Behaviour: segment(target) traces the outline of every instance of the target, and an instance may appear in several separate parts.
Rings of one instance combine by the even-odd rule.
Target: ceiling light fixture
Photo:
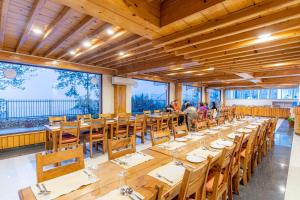
[[[37,35],[40,35],[44,32],[42,30],[38,28],[34,28],[33,30],[32,28],[33,33]]]
[[[201,76],[205,74],[203,73],[200,73],[198,74],[195,75]]]
[[[211,71],[215,69],[214,67],[209,67],[211,68],[203,69],[203,71]]]
[[[180,70],[184,68],[181,67],[176,67],[178,68],[174,68],[171,70]]]
[[[259,35],[257,41],[258,42],[264,42],[269,41],[273,39],[272,35],[270,33],[266,33],[266,34]]]
[[[113,35],[115,33],[113,29],[109,28],[106,30],[106,33],[109,35]]]
[[[193,73],[195,71],[184,71],[186,72],[182,72],[185,74]]]
[[[87,40],[86,40],[84,41],[83,41],[82,45],[87,48],[92,46],[91,42]]]
[[[279,66],[284,66],[286,64],[282,63],[277,63],[272,66],[274,66],[278,67]]]
[[[173,75],[176,75],[178,73],[168,73],[170,74],[166,74],[171,76]]]
[[[75,55],[76,53],[76,51],[72,50],[71,50],[68,52],[72,55]]]
[[[122,51],[120,51],[119,54],[119,56],[124,56],[126,54]]]

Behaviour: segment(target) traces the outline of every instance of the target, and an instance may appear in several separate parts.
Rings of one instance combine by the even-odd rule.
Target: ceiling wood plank
[[[45,34],[41,37],[33,48],[31,53],[32,55],[36,55],[39,50],[44,44],[49,36],[58,28],[62,21],[64,21],[67,17],[69,13],[72,10],[68,7],[64,6],[60,13],[57,16],[51,23],[47,28],[45,31]]]
[[[161,26],[164,26],[182,19],[193,14],[200,12],[206,9],[215,5],[223,2],[225,0],[208,0],[204,1],[198,0],[187,0],[189,1],[183,0],[164,0],[161,4],[160,10],[161,14],[160,20]]]
[[[32,9],[32,11],[30,15],[26,25],[22,34],[17,44],[16,48],[16,52],[19,52],[22,46],[27,40],[33,24],[36,19],[38,16],[41,10],[44,6],[45,5],[47,0],[35,0]]]
[[[182,41],[177,42],[172,44],[166,45],[165,48],[168,51],[172,51],[199,44],[207,42],[213,40],[226,37],[229,36],[234,35],[248,31],[255,30],[255,29],[264,28],[265,26],[269,26],[274,24],[284,22],[288,20],[295,19],[300,17],[300,6],[299,6],[289,9],[285,9],[282,11],[269,15],[261,17],[242,23],[235,25],[230,26],[222,29],[219,29],[211,33],[203,34],[197,36],[191,37]],[[254,32],[253,35],[257,35],[257,32]],[[262,33],[264,32],[259,32]]]
[[[58,49],[63,43],[63,42],[69,38],[74,34],[81,31],[84,27],[88,25],[93,19],[91,16],[86,16],[74,27],[65,35],[52,45],[43,56],[47,57],[54,53],[56,49]]]
[[[10,0],[2,0],[1,4],[1,8],[0,25],[0,48],[2,49],[4,45],[4,41],[6,25],[8,9]]]
[[[257,72],[253,73],[253,76],[259,78],[268,78],[281,77],[296,76],[300,76],[300,69],[294,69],[290,70],[280,70],[264,72]]]
[[[259,16],[267,11],[279,9],[299,3],[299,1],[281,0],[277,0],[275,1],[271,1],[260,3],[254,5],[237,12],[232,13],[221,17],[214,20],[211,20],[203,24],[197,25],[183,30],[154,40],[153,42],[155,46],[163,46],[167,44],[176,42],[180,40],[187,39],[188,37],[192,37],[207,32],[212,31],[216,29],[223,28],[229,25],[235,24],[242,21],[246,21],[254,18]]]

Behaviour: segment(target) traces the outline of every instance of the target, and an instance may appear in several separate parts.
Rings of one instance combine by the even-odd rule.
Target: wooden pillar
[[[182,84],[180,83],[175,83],[175,99],[179,100],[178,101],[178,105],[182,105]]]
[[[209,93],[207,87],[204,91],[205,97],[205,103],[209,104],[210,102],[208,101],[210,101],[209,97]]]
[[[126,111],[126,85],[114,85],[114,110],[115,114],[121,113],[125,113]]]
[[[226,90],[225,89],[221,89],[221,100],[223,108],[225,105],[226,107]]]

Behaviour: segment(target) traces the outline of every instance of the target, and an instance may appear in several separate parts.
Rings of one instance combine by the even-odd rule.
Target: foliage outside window
[[[45,68],[22,64],[17,64],[1,62],[0,67],[0,129],[9,128],[18,128],[42,126],[47,122],[48,116],[59,116],[66,115],[70,119],[74,119],[77,114],[98,114],[101,110],[100,93],[101,75],[81,72],[56,69]]]
[[[139,113],[143,113],[144,110],[152,110],[150,111],[158,110],[162,110],[167,106],[168,102],[168,96],[169,84],[167,83],[151,81],[135,79],[136,83],[137,83],[136,86],[132,87],[132,95],[131,99],[132,113],[136,114]]]
[[[219,104],[221,100],[221,90],[219,89],[209,89],[208,91],[210,103],[215,102],[217,104]]]
[[[185,85],[183,85],[182,88],[182,102],[187,101],[193,105],[193,106],[197,107],[198,104],[201,100],[201,88],[193,86]]]
[[[270,88],[264,89],[244,90],[226,90],[226,98],[229,99],[298,99],[299,95],[299,88],[297,87],[293,88]]]

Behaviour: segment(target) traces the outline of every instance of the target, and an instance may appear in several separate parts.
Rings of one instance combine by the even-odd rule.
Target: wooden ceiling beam
[[[85,16],[84,19],[83,19],[76,25],[66,34],[51,46],[44,55],[46,57],[50,56],[52,54],[62,45],[64,41],[68,40],[70,37],[76,33],[80,32],[83,28],[87,26],[93,19],[91,16]]]
[[[228,44],[232,44],[238,42],[244,41],[248,41],[253,43],[257,42],[257,37],[262,34],[264,33],[268,33],[273,34],[282,32],[287,31],[298,28],[300,27],[300,18],[296,18],[298,19],[293,19],[288,21],[275,24],[265,27],[233,35],[218,39],[203,43],[195,45],[191,47],[187,47],[176,51],[177,56],[178,55],[182,55],[187,54],[201,50],[208,49],[215,47],[222,46]]]
[[[254,19],[253,20],[234,25],[205,34],[203,34],[196,36],[171,44],[165,46],[165,51],[173,51],[184,48],[211,41],[212,40],[218,39],[242,33],[251,37],[256,36],[260,33],[264,33],[261,30],[257,31],[255,30],[269,26],[268,30],[272,31],[271,25],[280,23],[284,23],[288,20],[296,19],[300,17],[300,6],[289,9],[284,9],[283,11]]]
[[[228,80],[234,80],[238,81],[239,80],[244,80],[242,79],[238,76],[233,74],[226,74],[228,75],[218,76],[208,76],[195,78],[191,78],[179,79],[178,82],[181,83],[199,82],[207,82],[211,81]]]
[[[160,22],[161,26],[164,26],[182,19],[193,14],[198,13],[206,9],[215,5],[223,2],[225,0],[210,0],[206,1],[192,0],[187,0],[189,1],[183,0],[165,0],[161,3],[160,10]]]
[[[253,73],[253,76],[259,78],[268,78],[283,77],[296,76],[300,76],[300,69],[293,69],[289,70],[280,70],[264,72],[257,72]]]
[[[173,57],[175,56],[170,56],[169,58],[165,58],[161,59],[153,60],[145,62],[138,62],[133,64],[129,66],[118,70],[118,74],[120,75],[127,74],[133,74],[146,73],[152,71],[156,69],[168,68],[172,66],[177,65],[183,64],[191,62],[191,60],[186,60],[181,56]]]
[[[114,49],[108,52],[106,51],[102,53],[104,54],[98,54],[97,57],[91,60],[89,59],[88,63],[92,64],[97,63],[101,63],[99,62],[104,61],[113,57],[118,56],[119,56],[119,51],[123,51],[126,53],[130,53],[130,51],[135,51],[133,50],[139,49],[145,47],[147,51],[148,50],[152,47],[151,45],[151,41],[147,40],[149,39],[144,39],[144,40],[136,42],[137,43],[131,43],[128,45],[121,47],[123,46],[116,45]]]
[[[152,3],[148,1],[128,0],[127,1],[121,0],[88,0],[78,0],[74,1],[66,0],[53,0],[56,2],[65,5],[74,9],[78,11],[92,16],[96,18],[114,25],[121,27],[130,32],[146,37],[150,39],[160,37],[159,30],[159,17],[155,16],[158,14],[151,15],[151,13],[157,13],[158,6],[149,6],[144,3]],[[145,12],[149,8],[154,9],[153,12]],[[151,1],[155,3],[160,1]]]
[[[46,3],[47,0],[35,0],[32,9],[32,11],[28,19],[27,23],[21,36],[17,43],[16,48],[16,52],[19,52],[22,46],[27,40],[31,30],[33,24],[39,14],[39,13]]]
[[[94,30],[93,32],[86,36],[85,35],[83,39],[82,37],[82,40],[85,39],[90,39],[88,40],[96,39],[99,35],[100,34],[106,30],[107,28],[111,27],[111,25],[106,23],[104,24],[103,24],[99,27]],[[82,41],[77,41],[74,44],[73,43],[69,49],[75,49],[81,46],[82,45]],[[66,52],[60,54],[58,58],[59,59],[66,57],[68,54],[69,56],[69,50],[64,51]],[[84,54],[85,51],[80,52],[83,54]]]
[[[6,26],[7,16],[9,4],[10,0],[2,0],[1,4],[1,8],[0,23],[0,48],[2,49],[4,45],[5,30]]]
[[[36,44],[33,48],[31,52],[32,55],[36,55],[39,50],[44,44],[48,38],[58,27],[61,23],[63,21],[66,19],[71,10],[69,7],[64,6],[60,13],[57,16],[50,24],[45,31],[45,34],[38,40]]]
[[[258,17],[262,14],[268,11],[273,10],[273,11],[279,9],[299,3],[299,1],[281,0],[277,0],[275,1],[269,1],[261,3],[255,4],[251,6],[240,11],[234,12],[218,18],[213,20],[210,20],[202,24],[191,27],[174,33],[157,39],[153,41],[154,45],[159,47],[185,39],[201,34],[225,27],[234,24],[244,21],[250,20],[256,17]]]
[[[138,42],[145,40],[145,39],[139,36],[134,35],[120,41],[120,42],[109,45],[107,45],[107,42],[109,41],[105,41],[105,45],[104,43],[102,44],[106,47],[98,49],[98,48],[103,46],[99,45],[97,48],[93,49],[93,54],[88,53],[88,55],[84,55],[83,59],[82,57],[81,59],[80,56],[74,60],[77,60],[81,62],[86,63],[87,63],[99,57],[109,53],[115,51],[120,48],[125,48],[125,47],[135,43]],[[111,42],[113,42],[113,38],[112,37],[108,39],[111,39]]]
[[[268,82],[268,84],[272,83],[270,84],[279,83],[299,83],[300,81],[300,77],[298,76],[293,76],[289,77],[282,77],[278,78],[280,77],[274,78],[263,78],[262,80],[262,84],[267,84]]]
[[[31,65],[47,67],[51,68],[64,69],[93,73],[102,74],[114,75],[116,74],[116,70],[101,67],[74,63],[66,61],[59,61],[48,58],[30,55],[18,53],[10,52],[2,50],[0,50],[0,60],[9,62],[27,64]]]

